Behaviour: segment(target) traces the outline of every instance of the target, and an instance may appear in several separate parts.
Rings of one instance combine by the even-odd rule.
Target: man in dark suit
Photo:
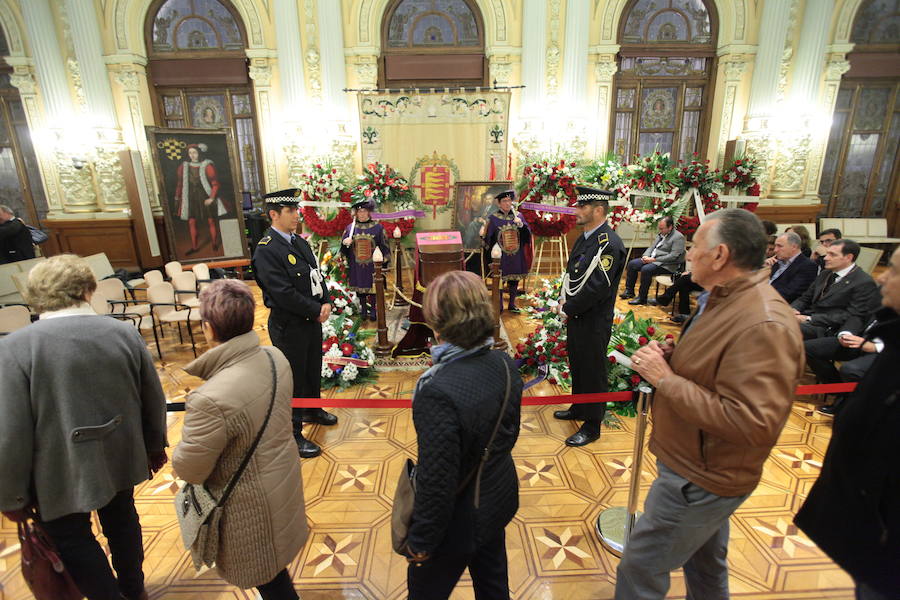
[[[825,256],[825,268],[806,292],[791,304],[805,339],[812,339],[836,334],[838,328],[852,317],[864,318],[877,308],[879,300],[877,286],[872,278],[854,263],[860,252],[860,244],[848,239],[841,239],[834,242],[828,247]]]
[[[826,384],[848,382],[856,382],[862,379],[884,347],[884,341],[878,338],[869,339],[869,332],[879,324],[874,312],[864,320],[853,317],[841,327],[837,335],[806,340],[804,344],[808,365],[815,375],[818,383]],[[833,404],[820,406],[818,412],[833,417],[842,404],[846,394],[838,394]],[[840,369],[835,367],[834,361],[841,361]]]
[[[857,586],[855,598],[862,600],[894,600],[900,588],[900,462],[900,400],[900,315],[900,248],[892,254],[889,267],[880,277],[883,308],[877,314],[878,325],[869,330],[869,335],[883,339],[885,346],[834,422],[833,432],[819,476],[794,520],[813,542],[853,578]]]
[[[813,259],[820,271],[824,269],[824,257],[828,248],[833,242],[842,238],[842,233],[840,229],[834,228],[821,230],[817,238],[818,244],[813,250],[812,256],[809,258]]]
[[[788,303],[792,302],[802,295],[816,278],[818,269],[814,262],[801,253],[801,238],[795,232],[786,232],[775,239],[775,255],[765,260],[765,265],[771,267],[770,283]]]
[[[583,229],[570,254],[564,279],[561,301],[557,311],[567,316],[567,349],[574,394],[608,392],[607,366],[607,347],[610,339],[616,294],[627,254],[621,239],[606,223],[609,199],[614,197],[615,193],[587,187],[577,186],[576,223]],[[584,420],[580,429],[566,440],[568,446],[583,446],[600,438],[600,426],[605,413],[605,402],[573,405],[568,409],[554,412],[555,418],[565,420]]]
[[[262,290],[265,305],[270,309],[268,331],[273,345],[283,352],[291,365],[293,376],[293,397],[320,398],[322,358],[322,325],[331,314],[330,295],[325,281],[319,271],[317,261],[307,241],[294,233],[299,221],[298,205],[300,190],[288,189],[267,194],[265,198],[267,212],[272,224],[258,243],[253,256],[253,270],[258,284]],[[337,417],[320,408],[308,409],[294,408],[292,415],[295,438],[301,458],[311,458],[321,453],[320,447],[302,435],[302,422],[311,422],[327,425],[337,424]]]
[[[33,258],[35,257],[34,247],[30,231],[24,222],[16,216],[10,207],[0,204],[0,264],[5,264]]]
[[[625,291],[619,296],[624,299],[634,298],[629,301],[629,305],[642,305],[647,304],[647,298],[650,285],[655,275],[674,273],[685,263],[685,237],[675,229],[674,220],[671,216],[666,216],[657,223],[658,235],[651,247],[647,248],[642,256],[627,263]],[[635,299],[634,289],[639,274],[640,284],[637,297]]]

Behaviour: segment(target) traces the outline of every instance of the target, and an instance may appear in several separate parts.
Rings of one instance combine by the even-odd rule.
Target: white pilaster
[[[282,97],[282,110],[287,118],[301,114],[305,100],[305,91],[303,57],[300,32],[299,17],[296,0],[274,0],[274,18],[279,60],[278,64]]]
[[[26,24],[31,49],[35,63],[35,67],[48,122],[52,124],[65,122],[72,117],[72,99],[66,78],[65,67],[57,34],[57,30],[50,7],[49,0],[29,0],[20,4]]]
[[[525,116],[530,116],[533,112],[538,112],[538,108],[543,99],[545,87],[545,66],[547,7],[545,0],[524,0],[523,15],[522,81],[525,87],[522,91],[522,111]]]
[[[831,22],[834,0],[817,0],[813,2],[808,2],[803,17],[798,50],[793,64],[790,97],[795,106],[812,106],[816,104],[824,65],[826,44]]]
[[[338,119],[346,118],[347,108],[347,100],[346,93],[342,91],[346,86],[346,71],[342,22],[341,5],[340,1],[327,1],[318,3],[318,18],[321,59],[323,105]]]
[[[590,22],[590,5],[589,0],[566,0],[565,38],[563,61],[563,87],[561,95],[561,99],[565,106],[570,106],[578,116],[583,113],[587,98],[587,74],[589,42],[588,38]]]
[[[748,112],[749,118],[769,115],[776,101],[785,38],[789,22],[791,4],[790,0],[768,0],[764,3],[759,32],[758,50],[753,72]]]
[[[78,0],[65,0],[72,30],[72,38],[79,67],[87,106],[90,112],[91,121],[90,125],[109,127],[117,126],[115,107],[106,66],[103,60],[103,49],[97,15],[92,1]]]

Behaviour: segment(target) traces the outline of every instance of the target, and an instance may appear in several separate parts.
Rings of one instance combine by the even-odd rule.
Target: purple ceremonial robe
[[[359,240],[366,239],[372,241],[372,252],[376,246],[380,248],[385,260],[384,264],[387,265],[390,254],[389,248],[383,227],[380,223],[371,220],[364,222],[356,222],[353,237],[354,243],[348,247],[341,243],[341,252],[347,260],[349,273],[349,286],[351,290],[361,294],[375,294],[373,281],[374,271],[374,262],[369,258],[363,261],[357,259],[356,244]],[[350,235],[352,224],[346,227],[341,238],[342,242]]]
[[[525,248],[531,243],[531,233],[527,223],[522,218],[522,225],[518,228],[514,222],[516,212],[512,211],[505,213],[499,209],[489,215],[485,236],[486,250],[488,255],[496,242],[503,250],[500,263],[502,281],[523,280],[528,273],[531,266],[527,263]],[[504,244],[499,240],[503,231],[512,228],[518,232],[519,244],[518,249],[512,252],[503,249]]]

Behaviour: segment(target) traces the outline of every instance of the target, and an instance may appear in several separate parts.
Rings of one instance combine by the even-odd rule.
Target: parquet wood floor
[[[625,503],[630,476],[633,421],[625,418],[621,430],[606,430],[599,441],[584,448],[568,448],[562,441],[576,429],[574,424],[553,419],[553,406],[524,408],[520,437],[514,452],[520,480],[520,508],[507,533],[512,598],[523,600],[597,600],[613,598],[617,559],[601,548],[594,532],[594,521],[602,508]],[[405,561],[391,552],[389,523],[393,487],[404,459],[415,455],[416,441],[409,410],[334,409],[341,421],[334,427],[311,426],[307,434],[325,449],[321,457],[303,461],[302,468],[311,536],[305,548],[289,569],[297,588],[304,600],[345,599],[395,600],[405,597]],[[792,524],[792,518],[818,474],[831,433],[831,420],[814,412],[814,405],[798,400],[783,433],[765,466],[762,483],[732,518],[729,554],[732,597],[749,600],[853,598],[852,581]],[[232,588],[209,571],[195,572],[181,542],[171,502],[178,486],[169,467],[136,489],[136,500],[143,527],[148,591],[152,600],[252,599],[256,593]],[[169,335],[163,343],[164,361],[156,363],[170,401],[179,401],[199,382],[179,369],[192,358],[189,344],[177,344],[177,335]],[[19,574],[19,555],[14,524],[0,520],[0,600],[31,598]],[[418,372],[382,372],[377,383],[340,392],[328,391],[326,397],[410,397]],[[514,341],[536,327],[522,316],[504,313],[504,325]],[[170,414],[169,440],[173,446],[180,439],[181,414]],[[641,476],[643,497],[657,470],[649,456]],[[683,598],[686,592],[680,571],[673,574],[670,598]],[[467,575],[452,596],[456,600],[473,598]],[[260,302],[255,325],[265,341],[267,311]],[[556,387],[544,382],[529,391],[539,396],[560,393]],[[657,308],[638,307],[641,316],[663,317]]]

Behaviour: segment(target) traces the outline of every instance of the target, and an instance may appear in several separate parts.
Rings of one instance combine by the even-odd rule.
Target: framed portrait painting
[[[473,181],[473,182],[456,182],[456,199],[453,215],[453,227],[460,231],[462,235],[464,248],[468,250],[476,250],[481,248],[480,228],[487,223],[487,218],[497,207],[494,200],[497,195],[512,188],[512,181]]]
[[[230,130],[175,129],[147,127],[147,133],[154,160],[170,253],[174,260],[188,263],[249,257],[245,235],[240,191],[237,187],[235,153]]]

